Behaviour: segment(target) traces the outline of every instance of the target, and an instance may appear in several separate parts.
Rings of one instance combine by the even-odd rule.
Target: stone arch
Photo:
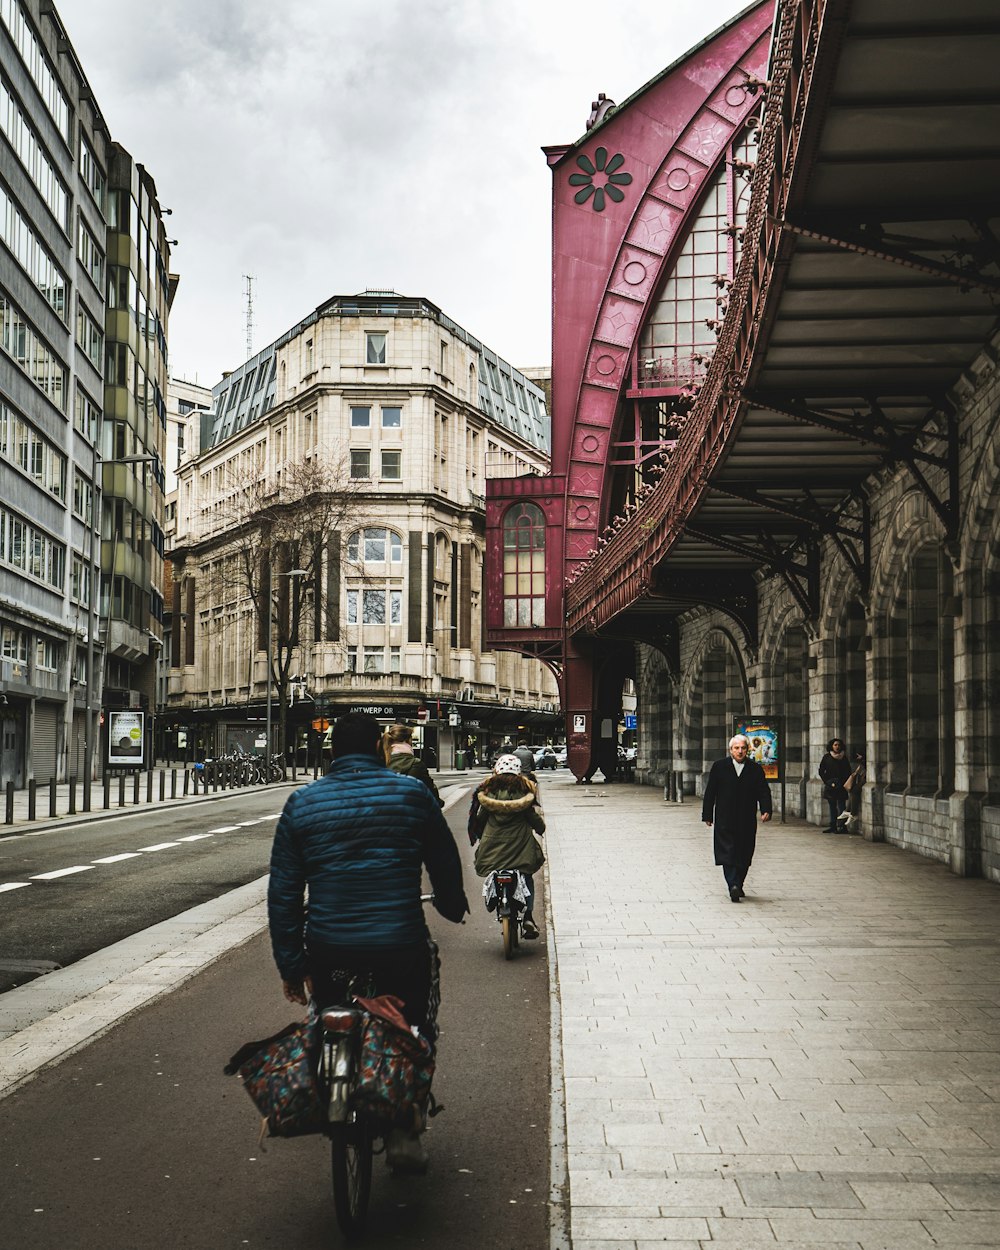
[[[637,679],[636,684],[639,737],[639,750],[637,760],[637,774],[639,779],[654,784],[665,784],[669,773],[677,768],[677,746],[675,729],[676,681],[670,672],[666,659],[658,649],[644,644],[637,644]]]
[[[715,624],[706,635],[687,666],[688,677],[682,698],[679,732],[685,793],[702,793],[706,776],[713,761],[723,755],[730,736],[733,717],[749,712],[748,686],[745,670],[735,641],[729,630]]]
[[[961,711],[961,733],[964,749],[956,769],[956,789],[985,796],[987,804],[1000,806],[1000,756],[994,748],[1000,732],[1000,445],[995,432],[1000,420],[999,407],[986,434],[987,444],[977,462],[962,525],[961,572],[959,578],[961,627],[969,642],[963,648],[964,663],[956,674],[956,702]],[[995,815],[995,837],[1000,845],[1000,809]]]
[[[809,638],[801,610],[785,591],[769,602],[761,634],[763,641],[758,680],[757,713],[782,717],[783,737],[779,747],[783,760],[786,807],[794,814],[805,815],[807,784],[812,771],[810,763]]]

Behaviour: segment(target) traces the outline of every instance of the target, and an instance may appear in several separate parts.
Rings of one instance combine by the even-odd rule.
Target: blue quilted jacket
[[[268,915],[275,962],[284,981],[301,981],[307,970],[305,949],[310,937],[330,945],[386,947],[401,946],[426,939],[428,932],[420,900],[422,865],[426,865],[435,895],[435,908],[447,919],[458,922],[468,910],[458,850],[435,798],[422,781],[390,771],[375,755],[340,756],[324,777],[291,794],[279,820],[272,849],[268,898]]]

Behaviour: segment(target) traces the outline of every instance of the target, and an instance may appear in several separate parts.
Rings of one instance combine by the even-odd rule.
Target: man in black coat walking
[[[714,825],[714,844],[715,864],[722,866],[732,902],[739,903],[744,896],[743,885],[753,857],[756,839],[757,809],[759,805],[762,821],[769,821],[772,810],[771,794],[762,767],[755,761],[748,758],[749,740],[743,735],[736,735],[729,741],[729,756],[713,763],[704,794],[702,819],[709,826]]]

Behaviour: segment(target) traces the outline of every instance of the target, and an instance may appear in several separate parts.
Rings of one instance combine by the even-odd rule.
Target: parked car
[[[529,747],[533,754],[535,763],[535,769],[554,769],[558,766],[558,762],[554,748],[550,746]]]

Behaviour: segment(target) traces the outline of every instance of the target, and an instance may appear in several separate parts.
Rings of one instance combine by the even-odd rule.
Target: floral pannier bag
[[[354,999],[366,1014],[362,1027],[357,1086],[352,1097],[355,1106],[366,1109],[378,1119],[402,1126],[420,1128],[427,1109],[435,1066],[432,1047],[425,1037],[408,1025],[402,1013],[402,1000],[390,994],[378,997]]]

